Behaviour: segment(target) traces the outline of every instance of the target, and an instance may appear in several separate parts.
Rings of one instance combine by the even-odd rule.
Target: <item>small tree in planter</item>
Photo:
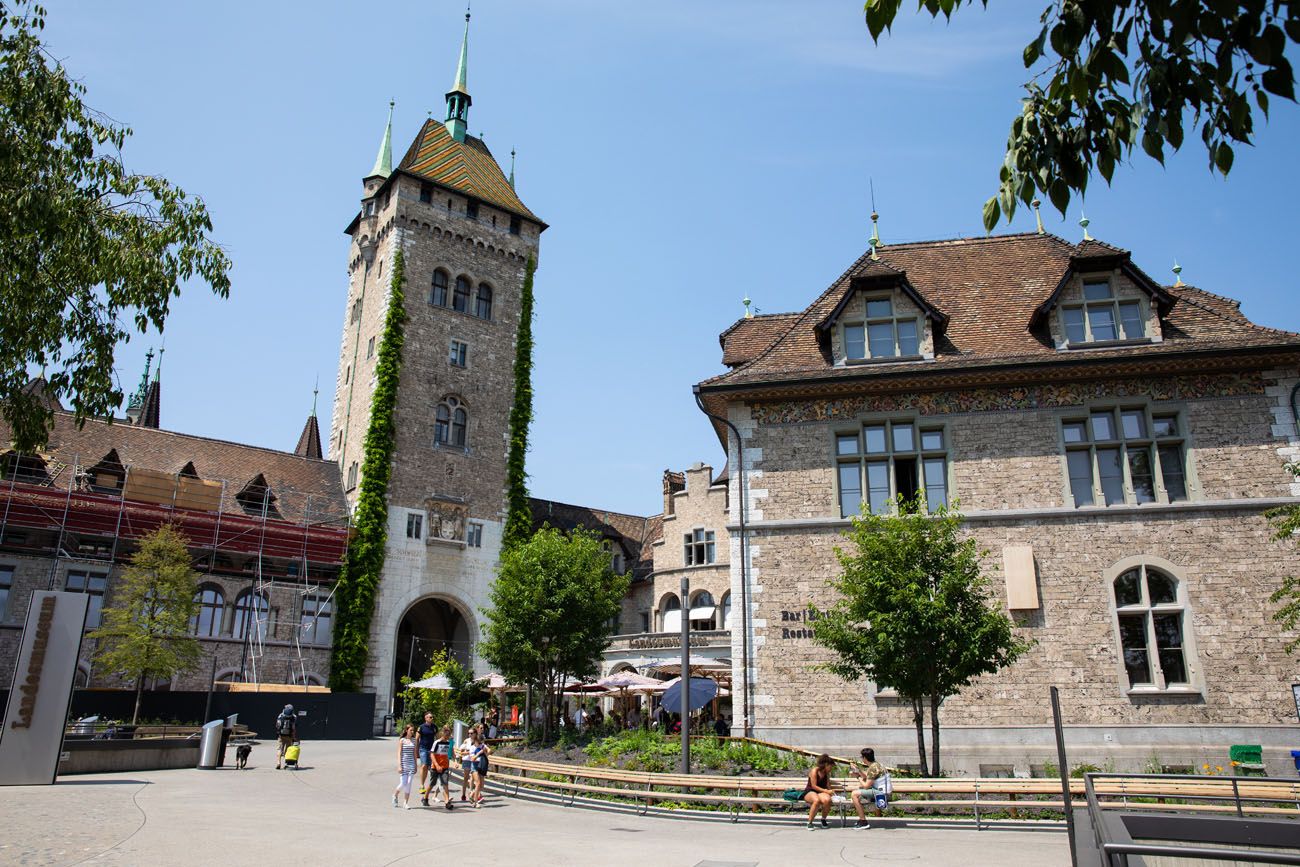
[[[138,720],[144,683],[150,678],[168,678],[196,667],[201,651],[197,640],[190,632],[190,622],[195,613],[198,575],[191,567],[191,558],[184,536],[171,525],[165,525],[141,539],[137,550],[112,595],[112,605],[104,608],[102,626],[88,635],[98,642],[96,660],[103,669],[134,683],[136,691],[132,725]]]

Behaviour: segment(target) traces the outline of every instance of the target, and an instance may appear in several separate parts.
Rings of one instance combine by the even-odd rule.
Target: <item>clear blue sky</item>
[[[519,194],[551,227],[543,236],[537,283],[536,409],[528,467],[535,496],[642,514],[660,510],[660,473],[702,460],[720,466],[722,449],[692,400],[691,385],[722,370],[717,335],[740,315],[746,293],[763,313],[801,309],[864,250],[869,232],[868,178],[873,178],[885,242],[982,234],[980,206],[995,189],[1008,124],[1019,106],[1022,46],[1035,35],[1038,4],[996,4],[989,12],[965,8],[950,25],[904,11],[893,36],[873,46],[862,23],[861,2],[528,0],[477,0],[470,47],[471,132],[482,133],[500,161],[517,147]],[[163,175],[206,201],[234,264],[231,297],[222,303],[196,285],[176,304],[167,328],[162,425],[173,430],[291,449],[310,407],[313,379],[320,374],[322,423],[329,421],[346,284],[347,226],[375,154],[390,96],[397,100],[393,148],[400,157],[430,109],[440,118],[463,23],[461,2],[326,3],[202,3],[47,0],[49,47],[88,86],[87,103],[135,129],[125,151],[129,169]],[[1085,205],[1094,236],[1133,250],[1138,263],[1161,280],[1177,257],[1187,282],[1241,299],[1249,317],[1271,326],[1300,330],[1294,299],[1300,111],[1279,99],[1255,149],[1240,149],[1229,181],[1210,175],[1196,135],[1166,169],[1145,159],[1117,171],[1113,189],[1097,179]],[[120,352],[118,373],[130,392],[152,337],[134,340]],[[1049,230],[1077,240],[1078,204],[1065,221],[1045,207]],[[1032,214],[1019,213],[1011,230],[1032,230]]]

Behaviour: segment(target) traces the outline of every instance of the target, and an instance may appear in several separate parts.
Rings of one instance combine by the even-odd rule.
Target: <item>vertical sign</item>
[[[1300,683],[1292,685],[1293,697],[1296,707],[1298,719],[1300,716]]]
[[[89,600],[85,593],[38,591],[32,594],[0,737],[0,785],[53,784],[56,775]]]

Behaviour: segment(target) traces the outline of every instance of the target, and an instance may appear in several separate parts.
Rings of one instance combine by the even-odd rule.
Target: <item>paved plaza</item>
[[[5,831],[0,837],[0,863],[11,865],[119,864],[124,865],[408,865],[440,863],[534,865],[604,865],[625,862],[671,867],[702,865],[813,865],[899,862],[942,865],[1063,865],[1069,862],[1065,834],[1055,830],[983,830],[929,827],[919,824],[856,831],[838,826],[809,833],[800,821],[787,826],[759,823],[697,822],[540,804],[492,794],[480,810],[392,809],[389,798],[396,775],[395,742],[388,739],[359,742],[319,742],[303,745],[303,770],[275,771],[273,745],[264,742],[254,749],[248,771],[177,770],[68,777],[54,786],[0,788],[0,809]]]

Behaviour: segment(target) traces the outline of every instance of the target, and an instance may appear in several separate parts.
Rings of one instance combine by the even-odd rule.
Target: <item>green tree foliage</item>
[[[545,720],[543,738],[549,738],[557,700],[565,680],[595,675],[601,654],[608,645],[630,579],[613,571],[610,554],[602,549],[598,536],[579,530],[567,536],[554,528],[544,527],[523,543],[503,550],[497,580],[492,588],[480,652],[510,682],[537,688],[544,696]]]
[[[1011,125],[998,193],[985,203],[983,219],[990,231],[1003,215],[1009,222],[1019,202],[1028,203],[1042,192],[1063,214],[1073,193],[1082,195],[1095,168],[1109,184],[1117,164],[1129,158],[1136,147],[1163,164],[1166,149],[1179,151],[1186,131],[1198,133],[1206,149],[1211,170],[1227,175],[1234,163],[1234,144],[1251,144],[1257,111],[1267,119],[1271,95],[1295,102],[1294,75],[1286,53],[1289,43],[1300,42],[1300,3],[1289,0],[1241,0],[1237,3],[1194,0],[1053,0],[1039,16],[1039,31],[1023,52],[1024,67],[1033,71],[1021,109]],[[904,0],[866,0],[864,17],[873,40],[893,25]],[[918,9],[946,17],[977,0],[918,0]]]
[[[532,328],[534,296],[533,289],[536,261],[531,255],[527,261],[520,305],[520,320],[516,343],[516,352],[514,364],[514,396],[510,419],[510,442],[507,460],[507,516],[503,533],[503,547],[511,547],[527,540],[532,529],[532,516],[528,498],[526,464],[528,437],[532,416],[532,391],[531,380],[533,343]]]
[[[112,605],[104,609],[102,626],[88,635],[97,641],[96,659],[102,669],[134,683],[137,694],[131,724],[138,720],[144,683],[149,678],[165,679],[194,668],[201,656],[198,641],[190,632],[190,622],[195,613],[198,580],[184,536],[172,526],[165,525],[141,539],[130,565],[113,588]]]
[[[840,598],[828,612],[814,611],[814,640],[834,652],[837,658],[824,667],[847,680],[870,679],[883,688],[891,688],[912,705],[922,775],[940,775],[940,704],[982,674],[993,673],[1015,661],[1031,645],[1015,636],[1010,618],[990,598],[989,583],[980,570],[983,554],[974,539],[961,537],[961,513],[945,506],[926,515],[922,499],[911,502],[899,500],[897,514],[866,514],[853,520],[850,550],[836,549],[843,574],[829,582]],[[927,763],[924,731],[926,703],[930,710],[932,762]]]
[[[1270,596],[1270,603],[1282,605],[1273,615],[1273,619],[1289,630],[1300,630],[1300,580],[1295,576],[1286,576],[1281,587]],[[1269,510],[1266,515],[1274,531],[1274,539],[1295,541],[1300,540],[1300,506],[1287,506]],[[1290,462],[1284,466],[1293,478],[1300,478],[1300,462]],[[1300,645],[1300,634],[1285,645],[1287,654],[1293,653]]]
[[[425,712],[433,713],[435,725],[449,725],[458,716],[467,717],[472,707],[486,700],[485,679],[475,679],[470,671],[445,650],[439,650],[432,655],[428,669],[420,676],[419,681],[445,674],[452,689],[438,690],[408,686],[410,678],[402,678],[405,688],[398,694],[403,703],[403,716],[406,722],[417,724],[422,723]]]
[[[360,490],[354,514],[354,531],[335,590],[337,612],[333,636],[330,682],[333,690],[356,691],[363,675],[368,655],[368,643],[375,598],[384,563],[387,534],[387,494],[392,471],[392,458],[395,439],[395,410],[402,360],[406,314],[404,303],[404,256],[399,248],[394,258],[388,307],[376,365],[376,385],[372,400],[370,421],[363,447]]]
[[[85,88],[48,54],[40,40],[46,12],[28,0],[0,0],[0,310],[0,412],[10,425],[18,450],[30,450],[46,443],[51,416],[40,397],[23,392],[31,369],[43,370],[50,394],[70,403],[78,418],[109,415],[124,397],[113,377],[114,348],[151,325],[161,332],[172,300],[179,295],[181,283],[197,276],[222,298],[228,294],[230,261],[208,235],[213,227],[204,204],[160,177],[128,173],[121,152],[131,129],[116,125],[81,103]]]

